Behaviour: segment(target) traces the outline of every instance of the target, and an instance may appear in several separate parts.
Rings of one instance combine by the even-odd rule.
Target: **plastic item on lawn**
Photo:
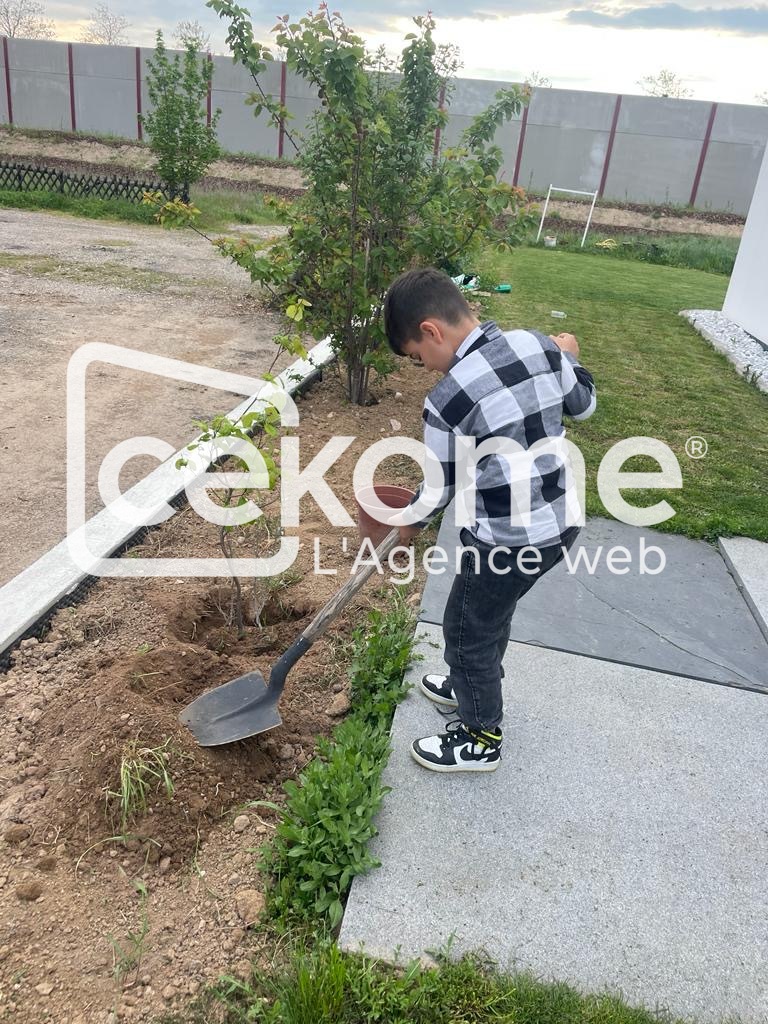
[[[460,274],[452,278],[453,282],[463,291],[475,291],[479,289],[479,279],[477,275],[467,274]]]

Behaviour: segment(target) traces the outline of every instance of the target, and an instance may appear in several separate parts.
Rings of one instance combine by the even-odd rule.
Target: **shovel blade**
[[[270,690],[260,672],[250,672],[204,693],[183,709],[179,716],[180,722],[188,727],[201,747],[217,746],[241,740],[279,726],[283,723],[276,706],[279,696]]]

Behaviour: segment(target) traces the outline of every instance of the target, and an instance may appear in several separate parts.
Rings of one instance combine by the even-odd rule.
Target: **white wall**
[[[768,345],[768,152],[767,148],[761,167],[724,305],[723,312],[745,330],[763,343]]]

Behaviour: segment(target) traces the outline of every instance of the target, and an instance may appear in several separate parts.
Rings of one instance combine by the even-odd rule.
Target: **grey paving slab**
[[[513,640],[716,682],[768,687],[768,642],[717,549],[707,543],[646,529],[639,529],[607,519],[589,519],[570,555],[575,571],[560,563],[519,602],[510,631]],[[421,621],[440,624],[454,574],[429,574],[422,598]],[[437,543],[447,551],[452,567],[458,535],[450,508],[444,517]],[[607,554],[618,547],[625,547],[632,557],[630,563],[613,562],[615,567],[630,569],[620,576],[609,571]],[[665,567],[659,575],[640,571],[640,544],[647,550],[646,568],[653,570],[660,564],[660,556],[649,549],[656,546],[664,551]]]
[[[728,567],[733,575],[763,634],[768,640],[768,544],[748,538],[720,538],[718,544],[719,549]]]
[[[411,739],[434,732],[444,721],[425,697],[413,690],[395,713],[392,732],[393,752],[383,780],[391,787],[377,819],[380,832],[370,848],[383,866],[355,879],[340,932],[340,945],[389,959],[422,956],[455,934],[454,954],[483,947],[506,969],[530,970],[543,978],[565,980],[585,991],[620,991],[627,1000],[707,1023],[738,1014],[746,1024],[764,1024],[768,1017],[768,886],[768,801],[764,782],[768,741],[768,696],[519,644],[513,644],[506,659],[504,753],[501,769],[485,775],[436,775],[417,765],[407,753]],[[412,669],[411,678],[441,668],[439,628],[420,624],[418,648],[425,658]]]

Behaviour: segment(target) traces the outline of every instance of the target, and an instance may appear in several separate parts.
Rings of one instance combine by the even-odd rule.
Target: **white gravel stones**
[[[679,314],[686,318],[698,332],[732,363],[743,376],[755,384],[762,391],[768,394],[768,349],[720,311],[712,310],[684,310]]]

